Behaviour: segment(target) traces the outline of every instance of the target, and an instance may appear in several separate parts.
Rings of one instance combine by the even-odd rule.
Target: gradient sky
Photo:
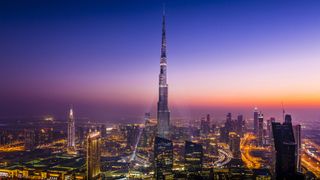
[[[4,117],[51,114],[64,117],[69,103],[75,105],[79,115],[107,121],[113,118],[120,118],[142,116],[144,112],[153,111],[157,100],[157,89],[160,53],[162,1],[126,1],[122,0],[106,1],[21,1],[9,0],[0,2],[0,115]],[[282,101],[288,109],[310,108],[320,112],[320,1],[313,0],[303,1],[268,0],[256,1],[227,1],[175,0],[166,2],[167,25],[169,98],[171,110],[175,116],[187,116],[196,112],[206,113],[209,111],[215,113],[214,108],[225,112],[241,108],[251,111],[255,105],[264,109],[280,109]],[[309,117],[320,119],[318,112]]]

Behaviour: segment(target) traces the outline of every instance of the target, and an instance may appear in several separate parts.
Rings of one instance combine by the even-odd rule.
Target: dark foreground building
[[[157,180],[167,179],[171,179],[172,175],[173,176],[172,172],[173,162],[173,145],[172,141],[169,140],[161,137],[157,137],[155,138],[154,147],[154,156],[155,176]]]
[[[185,169],[187,170],[187,174],[190,175],[201,175],[203,159],[203,148],[201,144],[194,143],[189,141],[186,141],[185,144]]]
[[[296,159],[297,158],[296,153],[296,145],[291,120],[291,115],[286,115],[285,118],[285,122],[282,124],[278,122],[272,122],[272,128],[276,153],[276,178],[277,180],[290,179],[304,179],[303,175],[297,172]]]

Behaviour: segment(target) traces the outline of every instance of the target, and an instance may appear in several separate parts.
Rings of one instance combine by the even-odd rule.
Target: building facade
[[[100,177],[100,169],[101,147],[101,141],[100,132],[96,131],[95,132],[91,132],[88,134],[87,141],[87,156],[86,160],[87,168],[87,180],[92,180],[101,178]]]
[[[68,127],[67,134],[68,132],[67,139],[67,143],[68,153],[75,153],[76,148],[75,143],[75,121],[74,117],[73,110],[71,107],[69,111],[68,122]]]
[[[154,156],[155,176],[157,180],[168,179],[170,179],[172,175],[173,161],[173,145],[172,141],[169,140],[161,137],[155,137],[154,148]]]
[[[167,73],[167,64],[166,43],[166,37],[165,18],[165,14],[163,14],[162,31],[162,36],[161,53],[160,64],[159,85],[159,97],[157,107],[157,126],[158,130],[157,131],[157,135],[164,138],[169,138],[170,117],[170,112],[168,106],[168,94]]]
[[[200,175],[202,170],[203,158],[203,148],[201,144],[194,143],[189,141],[186,141],[185,144],[185,156],[184,154],[185,162],[185,170],[186,170],[188,175],[194,174],[196,175]]]

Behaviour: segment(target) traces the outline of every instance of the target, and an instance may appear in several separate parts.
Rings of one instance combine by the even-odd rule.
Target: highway
[[[302,166],[304,167],[313,173],[318,177],[316,178],[320,178],[320,146],[315,143],[309,139],[303,139],[302,141],[303,145],[302,143],[301,161]]]
[[[21,141],[15,141],[15,142],[8,144],[0,146],[0,152],[10,152],[19,151],[23,151],[24,149],[24,143]]]
[[[251,133],[246,133],[243,138],[242,138],[240,143],[241,155],[242,159],[246,166],[250,169],[256,169],[261,167],[261,163],[262,159],[260,157],[256,157],[251,155],[251,151],[256,150],[267,150],[266,148],[254,146],[252,143],[252,141],[256,139],[256,136]]]

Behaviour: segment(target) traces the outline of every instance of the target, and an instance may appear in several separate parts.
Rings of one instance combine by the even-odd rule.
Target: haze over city
[[[96,1],[2,0],[0,4],[0,174],[0,180],[20,179],[49,180],[238,180],[320,180],[320,75],[319,70],[320,60],[320,1],[296,1],[276,0],[260,1],[158,0],[112,0]]]
[[[159,42],[161,38],[161,17],[163,1],[99,1],[93,2],[79,1],[55,1],[49,3],[45,1],[28,1],[24,2],[10,1],[1,3],[0,10],[1,35],[0,54],[1,64],[0,113],[1,117],[20,117],[39,116],[48,114],[60,117],[65,117],[67,107],[71,104],[75,106],[79,117],[87,117],[101,122],[115,121],[119,119],[138,121],[146,111],[156,113],[158,67],[159,61]],[[202,1],[166,1],[168,49],[168,65],[169,99],[172,116],[198,118],[204,111],[215,114],[216,118],[224,117],[227,112],[242,113],[249,116],[256,105],[269,116],[281,117],[282,105],[300,121],[319,121],[320,117],[320,75],[318,69],[320,65],[320,17],[318,1]]]

